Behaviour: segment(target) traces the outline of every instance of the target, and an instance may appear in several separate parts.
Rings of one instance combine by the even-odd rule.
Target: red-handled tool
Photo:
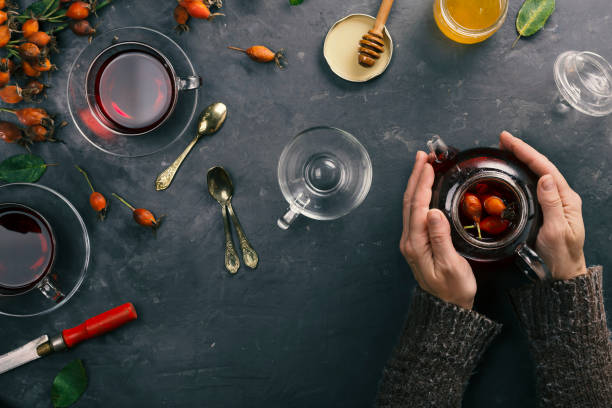
[[[138,317],[134,307],[131,303],[127,303],[87,320],[78,326],[70,329],[63,330],[61,334],[51,338],[46,335],[40,337],[9,353],[0,356],[0,374],[29,362],[56,352],[71,348],[84,341],[101,335],[113,330]]]

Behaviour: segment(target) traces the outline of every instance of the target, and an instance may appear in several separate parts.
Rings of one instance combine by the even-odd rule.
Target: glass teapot
[[[536,192],[538,177],[509,152],[494,148],[477,148],[461,151],[447,145],[437,136],[433,136],[427,143],[430,153],[430,160],[435,172],[435,176],[430,207],[440,209],[450,221],[453,244],[460,255],[475,263],[493,263],[514,260],[530,280],[551,280],[550,272],[542,260],[532,248],[542,221],[542,212],[537,200]],[[487,190],[494,192],[495,196],[502,196],[510,211],[503,233],[481,235],[480,226],[477,231],[461,210],[466,193],[487,194]]]

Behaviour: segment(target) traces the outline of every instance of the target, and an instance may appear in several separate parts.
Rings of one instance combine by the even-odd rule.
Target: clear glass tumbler
[[[286,146],[281,155],[278,166],[278,178],[281,190],[290,207],[287,213],[276,222],[281,229],[288,229],[291,223],[301,214],[316,220],[331,220],[344,216],[361,204],[369,192],[372,178],[372,167],[370,158],[365,148],[354,136],[342,130],[331,127],[316,127],[301,132]]]
[[[599,55],[592,52],[567,51],[559,55],[554,64],[554,77],[559,93],[555,105],[560,114],[569,111],[569,106],[587,115],[599,117],[612,113],[612,68],[609,62]]]

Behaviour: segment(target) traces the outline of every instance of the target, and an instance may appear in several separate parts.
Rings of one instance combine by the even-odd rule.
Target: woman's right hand
[[[467,260],[460,256],[455,249],[452,242],[450,224],[446,217],[439,209],[429,209],[435,175],[426,153],[419,151],[416,156],[414,167],[404,194],[403,207],[403,230],[399,248],[412,269],[415,279],[423,290],[444,301],[468,309],[472,308],[477,288],[475,277]]]
[[[580,196],[572,190],[558,169],[543,155],[521,140],[504,131],[500,136],[500,147],[511,152],[521,161],[540,177],[537,188],[537,194],[543,213],[544,220],[536,241],[536,251],[542,258],[550,270],[554,280],[568,280],[587,273],[583,249],[585,237],[585,232],[582,214],[582,202]]]

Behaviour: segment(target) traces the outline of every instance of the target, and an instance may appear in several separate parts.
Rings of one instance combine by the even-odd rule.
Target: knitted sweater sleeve
[[[460,407],[463,392],[469,378],[477,362],[490,342],[501,329],[500,325],[477,313],[445,302],[416,287],[404,330],[397,347],[384,370],[378,393],[377,407]]]
[[[587,274],[570,280],[531,285],[511,292],[511,297],[519,318],[530,340],[530,349],[535,361],[537,385],[541,407],[571,407],[608,408],[612,407],[612,344],[607,326],[602,294],[602,267],[591,267]]]

